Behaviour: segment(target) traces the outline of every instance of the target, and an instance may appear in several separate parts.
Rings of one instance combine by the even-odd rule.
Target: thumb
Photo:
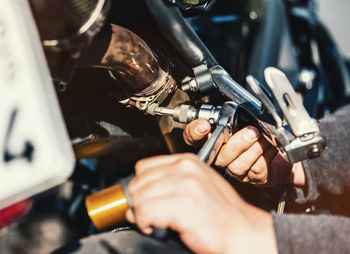
[[[208,121],[201,119],[199,119],[194,121],[187,125],[183,134],[184,139],[186,143],[190,145],[194,145],[200,141],[201,141],[207,137],[211,130],[211,127]]]

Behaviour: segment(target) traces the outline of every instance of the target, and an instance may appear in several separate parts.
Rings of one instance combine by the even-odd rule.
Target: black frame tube
[[[177,7],[165,5],[162,0],[145,0],[146,3],[154,19],[158,25],[160,29],[163,34],[178,51],[190,66],[192,68],[193,68],[202,64],[206,61],[209,68],[218,64],[216,60],[202,41],[183,16]]]

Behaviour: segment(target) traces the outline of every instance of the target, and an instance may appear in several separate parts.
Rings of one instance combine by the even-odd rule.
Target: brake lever
[[[298,96],[284,73],[276,68],[270,67],[265,69],[265,79],[268,86],[273,94],[273,96],[282,112],[283,116],[287,123],[284,126],[282,120],[279,116],[275,107],[261,88],[261,86],[258,81],[251,76],[247,76],[247,82],[263,104],[268,112],[273,118],[275,121],[275,125],[266,124],[262,120],[260,122],[268,131],[275,141],[275,145],[279,147],[281,151],[288,160],[293,163],[307,159],[312,159],[318,157],[326,147],[326,140],[322,137],[318,122],[314,119],[310,117]],[[288,125],[289,129],[285,126]]]

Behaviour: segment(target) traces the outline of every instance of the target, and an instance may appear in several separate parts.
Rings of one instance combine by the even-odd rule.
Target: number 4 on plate
[[[11,153],[9,147],[8,147],[12,132],[15,122],[17,114],[17,110],[15,109],[14,109],[11,114],[8,124],[6,134],[4,140],[3,154],[3,158],[4,162],[9,163],[14,160],[19,159],[24,159],[28,161],[29,162],[31,162],[33,158],[34,148],[33,144],[29,141],[25,141],[23,144],[23,148],[21,153],[17,154]]]

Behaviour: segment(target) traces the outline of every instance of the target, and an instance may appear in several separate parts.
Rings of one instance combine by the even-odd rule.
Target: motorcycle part
[[[228,73],[220,66],[215,66],[210,69],[211,76],[214,83],[215,88],[216,88],[224,95],[228,98],[236,103],[247,111],[254,116],[257,117],[262,114],[262,106],[261,102],[257,99],[245,89],[232,79]]]
[[[146,2],[155,20],[163,34],[182,56],[192,69],[195,76],[197,87],[201,92],[209,90],[213,87],[210,75],[208,69],[209,68],[218,64],[214,57],[189,24],[184,18],[178,8],[166,6],[161,0],[148,0]]]
[[[320,130],[316,120],[310,117],[288,80],[284,73],[277,69],[270,67],[265,70],[265,78],[275,100],[288,124],[288,128],[283,122],[270,98],[270,94],[265,91],[257,80],[250,76],[247,77],[247,81],[253,91],[259,98],[261,102],[253,97],[237,84],[220,68],[215,80],[223,93],[234,99],[234,101],[224,103],[222,107],[214,107],[210,105],[203,105],[200,110],[188,105],[180,105],[172,109],[159,107],[155,105],[150,107],[148,113],[171,116],[176,121],[183,123],[188,123],[198,118],[207,120],[212,124],[217,122],[217,127],[212,136],[203,147],[200,153],[203,158],[210,157],[213,161],[213,156],[209,156],[212,150],[215,155],[218,150],[226,140],[221,137],[227,127],[231,131],[228,133],[232,134],[232,129],[238,123],[234,120],[237,109],[244,109],[239,111],[239,118],[246,118],[248,123],[256,126],[262,133],[274,146],[279,147],[281,151],[291,163],[314,158],[320,156],[326,145],[326,142],[320,134]],[[271,121],[265,122],[268,118],[266,113],[270,114],[275,123],[274,126]],[[262,111],[262,103],[264,104],[266,111]],[[219,73],[223,73],[220,77]]]
[[[50,68],[52,77],[64,87],[72,77],[77,61],[81,54],[89,45],[96,34],[100,31],[106,20],[106,16],[110,8],[110,0],[79,0],[73,1],[65,0],[61,1],[51,0],[30,0],[31,9],[35,19]]]
[[[98,192],[88,196],[85,201],[87,211],[89,216],[96,228],[100,230],[105,229],[117,224],[125,221],[125,213],[128,208],[128,204],[121,184],[117,184]]]
[[[111,24],[110,38],[108,42],[108,46],[93,43],[91,47],[84,57],[80,61],[79,65],[83,67],[88,67],[103,68],[108,70],[111,77],[118,82],[121,87],[119,102],[125,105],[133,106],[142,111],[146,110],[149,105],[153,103],[160,104],[171,94],[176,90],[176,83],[171,74],[170,64],[166,61],[162,61],[162,65],[145,41],[128,29],[117,25]],[[103,56],[94,56],[94,50],[99,47],[99,50],[104,47]]]
[[[164,72],[160,67],[157,60],[152,51],[144,41],[134,33],[127,29],[117,25],[111,24],[111,38],[109,46],[101,62],[101,66],[109,68],[111,74],[115,79],[120,80],[127,86],[127,90],[137,94],[139,93],[146,94],[159,88],[159,84],[154,84],[156,80],[162,76]],[[146,88],[150,88],[148,90],[144,91]]]
[[[203,119],[207,120],[212,124],[218,123],[221,106],[215,107],[211,105],[204,104],[198,109],[192,106],[183,104],[177,106],[173,108],[160,107],[156,105],[151,105],[148,109],[147,113],[154,115],[161,115],[173,117],[175,121],[186,124],[196,119]]]
[[[86,206],[88,214],[96,228],[100,230],[108,228],[123,222],[126,220],[125,215],[128,208],[132,208],[132,202],[128,194],[127,189],[129,182],[133,179],[134,175],[130,175],[130,176],[121,180],[120,183],[88,196],[85,201]],[[168,229],[153,228],[152,235],[158,239],[164,239],[168,233]]]
[[[73,1],[65,0],[61,1],[49,0],[29,0],[30,4],[40,33],[42,37],[44,47],[53,47],[57,50],[64,48],[76,46],[76,40],[85,38],[85,39],[90,40],[100,29],[105,19],[109,4],[109,0],[83,0]]]
[[[0,25],[1,29],[0,42],[3,54],[0,60],[0,81],[1,87],[0,100],[3,104],[0,108],[0,117],[2,124],[0,130],[1,155],[0,160],[0,209],[25,199],[31,196],[60,184],[68,179],[72,172],[75,160],[70,141],[53,86],[42,49],[40,40],[30,8],[28,1],[18,1],[8,0],[3,2],[0,11]]]
[[[72,253],[77,254],[95,253],[104,254],[116,254],[114,253],[123,254],[147,254],[145,253],[154,254],[189,254],[193,253],[185,247],[183,243],[177,238],[171,238],[166,241],[159,241],[151,237],[143,235],[142,233],[137,230],[128,228],[121,228],[110,232],[92,235],[74,242],[70,244],[55,250],[52,254]],[[79,249],[75,247],[79,245]]]
[[[184,18],[178,8],[174,7],[169,7],[164,4],[162,0],[147,0],[146,3],[155,20],[162,32],[168,39],[172,44],[185,59],[192,69],[193,68],[202,64],[207,61],[209,66],[217,65],[217,62],[204,44],[193,30],[192,28]]]
[[[198,153],[198,157],[204,162],[205,162],[210,166],[214,160],[219,152],[223,144],[227,142],[229,138],[232,134],[232,130],[234,126],[237,109],[238,108],[237,104],[231,102],[227,102],[223,104],[223,105],[220,111],[220,115],[217,126],[211,137],[207,141],[203,146]]]
[[[0,229],[10,224],[29,212],[31,208],[32,204],[32,200],[24,200],[22,201],[14,204],[1,210],[0,211]]]
[[[257,115],[261,108],[261,103],[234,81],[224,69],[220,66],[218,64],[216,60],[192,28],[184,18],[178,9],[174,7],[168,7],[160,0],[150,0],[146,2],[153,16],[163,33],[177,49],[193,70],[195,78],[195,82],[191,81],[186,88],[192,88],[193,91],[199,91],[204,92],[214,87],[230,99],[239,104],[244,104],[243,107],[246,107],[248,111],[255,112]]]
[[[268,95],[264,91],[256,80],[251,76],[246,79],[255,93],[260,98],[268,112],[276,122],[274,126],[258,117],[252,120],[257,122],[250,123],[257,126],[264,136],[273,144],[280,149],[289,162],[293,163],[318,157],[326,147],[326,142],[321,135],[317,121],[309,116],[301,101],[297,96],[295,92],[284,73],[277,69],[270,67],[265,70],[265,78],[268,85],[273,94],[273,96],[281,110],[283,115],[288,124],[288,128],[279,116],[275,107],[270,100]],[[227,121],[230,112],[233,118],[236,113],[236,109],[233,111],[223,111],[226,102],[221,110],[218,125],[212,136],[199,152],[207,157],[211,151],[216,155],[218,151],[214,152],[215,144],[220,148],[224,141],[221,136],[224,131],[223,126],[227,125],[226,128],[231,129],[235,123]],[[239,114],[249,113],[252,117],[257,116],[248,111],[244,111]]]
[[[301,101],[297,96],[295,92],[284,73],[275,68],[270,68],[265,69],[265,79],[277,102],[291,130],[293,137],[286,140],[282,140],[288,135],[281,135],[277,138],[281,143],[283,147],[282,151],[291,163],[295,162],[319,157],[322,152],[325,148],[326,142],[320,134],[320,130],[317,121],[311,118],[305,109]]]
[[[174,5],[185,11],[191,10],[206,11],[210,10],[216,0],[167,0],[169,4],[170,4]]]

